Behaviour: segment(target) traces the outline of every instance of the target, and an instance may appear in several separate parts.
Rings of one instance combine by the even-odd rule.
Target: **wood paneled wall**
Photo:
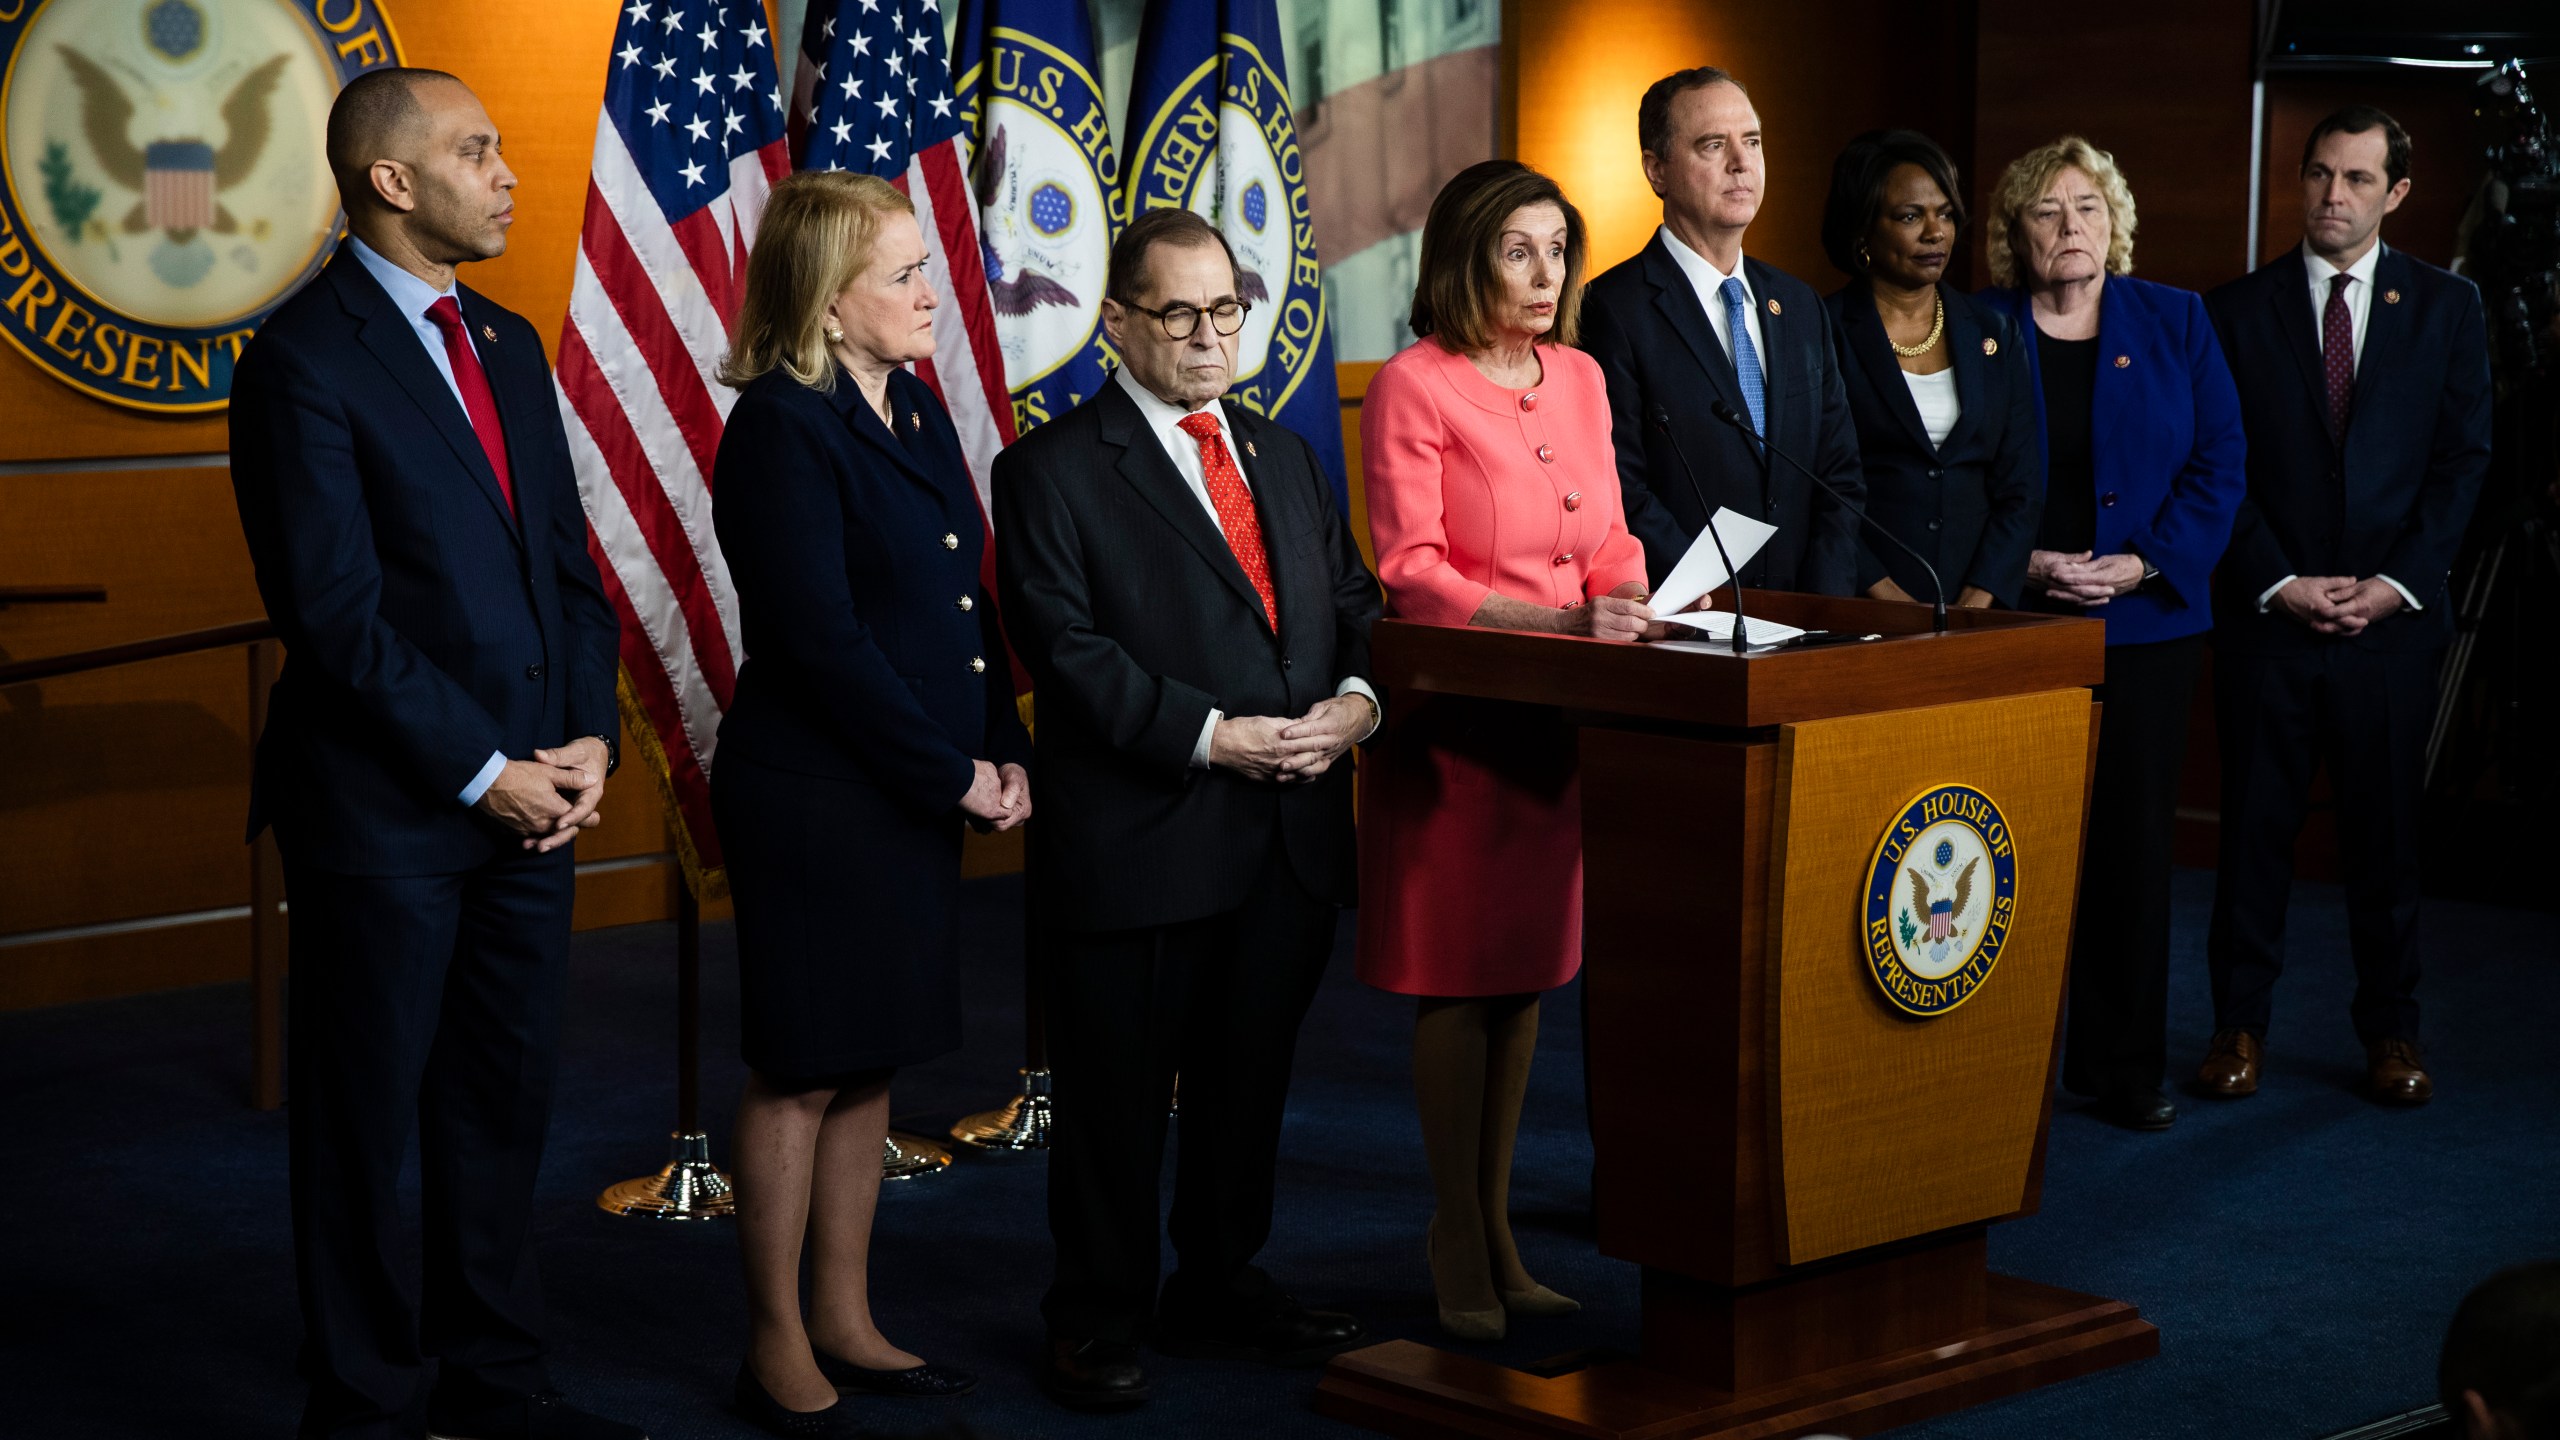
[[[1783,5],[1698,3],[1694,0],[1513,0],[1505,15],[1507,153],[1557,178],[1587,218],[1594,274],[1641,249],[1660,222],[1660,207],[1643,176],[1637,137],[1637,105],[1648,85],[1674,70],[1705,64],[1725,68],[1747,87],[1762,118],[1769,174],[1764,206],[1746,239],[1746,250],[1828,292],[1842,282],[1821,254],[1817,233],[1834,157],[1848,140],[1869,129],[1906,126],[1931,134],[1963,163],[1971,148],[1973,6],[1965,0],[1815,0]]]

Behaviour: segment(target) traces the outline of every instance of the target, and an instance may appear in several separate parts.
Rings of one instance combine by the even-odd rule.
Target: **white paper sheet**
[[[1682,613],[1657,617],[1663,622],[1694,628],[1719,643],[1710,646],[1698,641],[1669,641],[1656,643],[1674,648],[1701,648],[1729,654],[1733,617],[1728,611],[1706,611]],[[1777,645],[1806,633],[1802,629],[1759,618],[1749,618],[1745,643],[1750,646]]]
[[[1648,602],[1658,616],[1668,618],[1675,612],[1683,611],[1729,579],[1713,538],[1703,529]],[[1746,566],[1776,531],[1775,526],[1721,507],[1709,521],[1736,566]],[[1759,644],[1759,622],[1753,622],[1748,639]],[[1724,633],[1730,637],[1729,620]]]

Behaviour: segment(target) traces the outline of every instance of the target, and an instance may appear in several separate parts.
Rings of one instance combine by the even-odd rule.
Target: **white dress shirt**
[[[1681,241],[1666,225],[1658,232],[1671,256],[1691,284],[1729,363],[1735,358],[1726,303],[1721,292],[1727,278],[1739,278],[1745,293],[1744,317],[1746,330],[1766,381],[1768,353],[1762,330],[1759,301],[1738,255],[1735,269],[1729,274]]]
[[[1141,386],[1124,366],[1115,371],[1115,380],[1136,405],[1160,445],[1221,535],[1225,527],[1208,489],[1199,441],[1179,427],[1193,413],[1165,402]],[[1193,768],[1207,768],[1215,726],[1225,717],[1222,709],[1210,709],[1190,756]],[[1369,683],[1361,677],[1347,676],[1338,683],[1335,695],[1357,694],[1370,701],[1378,717],[1383,715],[1382,703]],[[1220,437],[1232,459],[1240,452],[1223,406],[1213,401],[1202,408],[1216,420]],[[1250,491],[1251,480],[1245,477],[1241,460],[1236,461],[1237,474]],[[1365,740],[1376,730],[1376,720],[1358,739]]]
[[[2302,252],[2306,267],[2314,335],[2325,344],[2324,324],[2333,278],[2343,273],[2349,280],[2344,296],[2351,323],[2351,353],[2355,369],[2359,374],[2372,301],[2373,279],[2384,247],[2379,241],[2343,270],[2313,251],[2306,240]],[[2392,576],[2378,573],[2374,578],[2382,580],[2399,594],[2410,611],[2422,609],[2414,594]],[[2256,604],[2260,613],[2268,612],[2274,595],[2299,576],[2288,574],[2263,591]]]
[[[350,233],[347,243],[348,251],[385,290],[396,309],[403,314],[467,420],[469,414],[448,358],[443,331],[426,314],[438,300],[454,294],[453,288],[439,289],[390,261]],[[504,770],[507,759],[497,750],[457,796],[464,806],[474,805]],[[464,332],[465,344],[472,344],[466,326]]]
[[[1956,383],[1956,372],[1952,366],[1933,375],[1903,371],[1902,375],[1920,416],[1924,431],[1933,447],[1942,447],[1960,417],[1961,404]]]

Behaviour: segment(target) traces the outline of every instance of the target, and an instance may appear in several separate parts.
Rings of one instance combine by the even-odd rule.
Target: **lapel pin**
[[[912,434],[920,431],[920,412],[911,412],[906,416],[908,428]]]
[[[1766,307],[1769,314],[1773,316],[1781,315],[1783,311],[1780,303],[1776,298],[1771,298],[1766,301]]]
[[[1258,458],[1258,451],[1252,441],[1249,439],[1244,442],[1244,447],[1249,457]]]
[[[2396,304],[2400,302],[2401,295],[2397,288],[2385,291],[2384,296],[2385,304]]]
[[[481,329],[485,341],[495,343],[498,338],[493,326],[485,325]]]
[[[2114,361],[2115,367],[2119,369],[2129,368],[2131,363],[2129,355],[2119,354]]]
[[[1985,337],[1982,342],[1982,351],[1987,356],[1995,356],[1998,352],[1998,343],[1996,338]]]

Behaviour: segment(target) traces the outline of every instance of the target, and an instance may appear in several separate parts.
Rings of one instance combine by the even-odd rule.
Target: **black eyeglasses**
[[[1205,313],[1210,316],[1216,335],[1233,336],[1239,332],[1250,307],[1245,301],[1227,300],[1205,311],[1197,307],[1179,304],[1160,310],[1132,303],[1125,308],[1155,317],[1168,340],[1188,340],[1196,333],[1201,315]]]

